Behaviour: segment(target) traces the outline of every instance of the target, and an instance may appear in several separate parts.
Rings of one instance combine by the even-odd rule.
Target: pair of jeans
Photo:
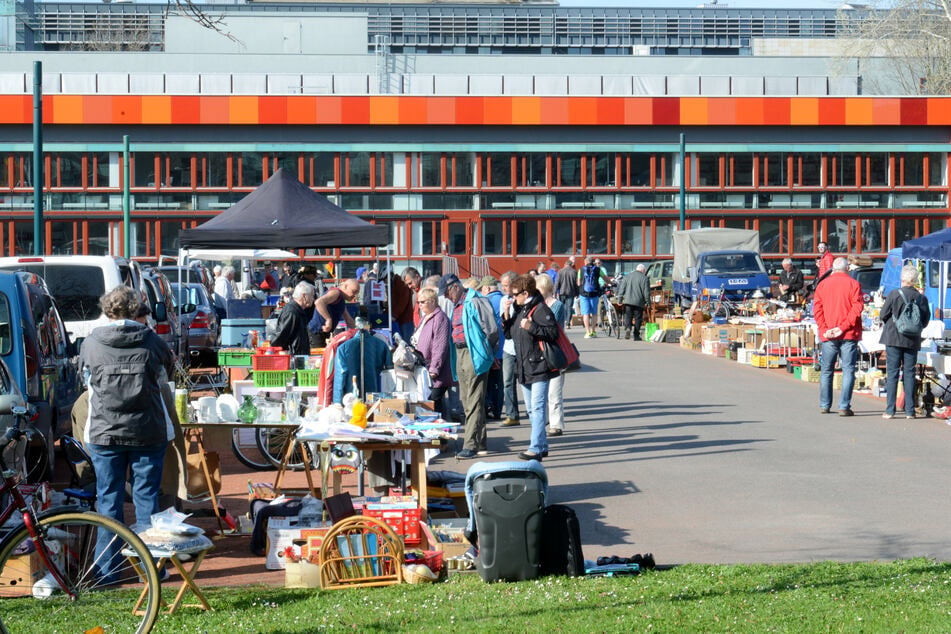
[[[895,414],[897,397],[897,390],[900,371],[903,377],[904,399],[904,409],[907,416],[913,416],[915,412],[915,372],[918,350],[911,348],[906,348],[894,346],[886,346],[886,404],[885,413],[890,414]]]
[[[565,430],[563,399],[563,389],[565,377],[565,372],[560,372],[558,376],[549,380],[547,400],[548,426],[554,429]]]
[[[633,339],[638,340],[642,339],[640,335],[643,318],[644,308],[640,306],[625,304],[624,309],[623,325],[626,332],[631,332],[633,327]]]
[[[574,296],[568,295],[559,295],[558,298],[561,301],[565,308],[565,321],[562,327],[569,328],[571,324],[571,320],[574,313]]]
[[[835,365],[838,358],[842,369],[842,387],[838,410],[847,410],[851,408],[851,399],[855,376],[856,363],[858,351],[857,341],[840,339],[821,342],[821,366],[819,386],[819,402],[820,408],[831,409],[833,396],[832,383]]]
[[[511,354],[503,353],[502,363],[503,385],[503,415],[507,418],[519,421],[518,389],[518,385],[516,377],[516,356]]]
[[[96,475],[97,495],[97,511],[124,524],[125,487],[128,473],[132,483],[132,493],[137,525],[147,527],[151,521],[151,515],[158,512],[158,502],[165,454],[169,443],[163,443],[142,447],[135,446],[105,445],[90,443],[86,445]],[[97,561],[101,562],[99,572],[104,581],[111,581],[115,571],[121,566],[121,555],[118,544],[109,544],[110,534],[101,530],[96,546]]]
[[[531,430],[529,451],[536,454],[541,454],[548,450],[547,434],[545,429],[548,418],[547,414],[549,381],[545,380],[521,385],[522,393],[531,425]]]

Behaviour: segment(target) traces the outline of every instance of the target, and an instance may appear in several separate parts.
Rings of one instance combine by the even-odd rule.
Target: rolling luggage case
[[[538,576],[540,568],[541,532],[547,477],[532,470],[506,470],[503,463],[493,463],[490,467],[500,467],[495,471],[487,471],[473,478],[471,469],[471,506],[478,542],[477,570],[484,581],[510,581],[534,579]]]

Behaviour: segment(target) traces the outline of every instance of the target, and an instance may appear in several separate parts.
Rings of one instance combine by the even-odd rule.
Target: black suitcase
[[[472,490],[473,514],[478,540],[477,570],[484,581],[513,581],[537,578],[540,568],[541,532],[544,503],[544,483],[535,473],[521,471],[501,471],[480,476],[473,481]]]
[[[541,576],[564,575],[572,577],[585,575],[585,565],[580,534],[580,526],[576,513],[571,507],[563,505],[549,505],[544,509],[542,525],[541,556]]]

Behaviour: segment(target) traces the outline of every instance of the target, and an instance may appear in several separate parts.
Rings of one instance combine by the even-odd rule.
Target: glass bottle
[[[254,423],[258,414],[258,409],[255,404],[253,395],[245,395],[237,413],[238,420],[243,423]]]

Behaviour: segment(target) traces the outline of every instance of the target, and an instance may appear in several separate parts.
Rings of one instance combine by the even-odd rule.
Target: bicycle
[[[613,336],[620,339],[620,319],[617,309],[611,300],[609,294],[605,292],[599,299],[598,320],[598,324],[601,330],[609,337]]]
[[[254,470],[263,471],[275,469],[275,465],[269,456],[261,451],[260,430],[255,428],[239,427],[232,430],[231,448],[236,458],[244,465]]]
[[[121,523],[96,513],[71,507],[64,507],[36,513],[24,497],[19,481],[23,469],[16,446],[25,441],[26,433],[19,428],[28,408],[21,406],[11,406],[9,400],[0,403],[0,412],[14,414],[14,423],[5,434],[0,460],[2,479],[0,486],[0,527],[7,527],[18,512],[23,522],[12,525],[0,541],[0,601],[4,605],[0,617],[0,633],[13,634],[23,631],[35,631],[39,623],[44,631],[98,631],[147,633],[153,628],[161,606],[161,588],[158,571],[147,547],[133,531]],[[141,588],[113,589],[116,584],[146,587],[140,612],[132,613]],[[13,468],[9,468],[3,456],[14,455]],[[137,560],[137,568],[129,559]]]
[[[697,301],[696,310],[709,315],[712,318],[726,318],[739,313],[739,305],[727,298],[725,291],[725,286],[720,286],[719,293],[715,296],[705,295]]]

